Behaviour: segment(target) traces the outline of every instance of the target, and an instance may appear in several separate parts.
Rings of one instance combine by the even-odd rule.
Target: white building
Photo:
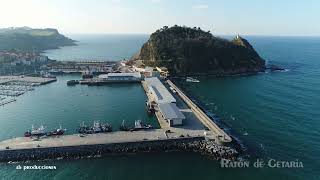
[[[175,103],[176,101],[176,100],[162,83],[157,77],[152,77],[150,78],[145,78],[145,81],[148,87],[149,92],[153,95],[154,98],[156,103],[158,104],[165,103]]]
[[[149,78],[145,78],[145,81],[147,85],[149,93],[151,94],[154,100],[157,104],[162,117],[168,122],[170,126],[182,125],[183,123],[183,119],[185,119],[185,116],[181,113],[179,109],[176,105],[176,100],[168,90],[157,77],[153,77]]]
[[[136,82],[141,81],[141,74],[136,72],[134,73],[111,73],[99,75],[98,78],[103,81],[114,82]]]
[[[185,119],[185,116],[181,113],[179,109],[176,105],[175,103],[162,103],[164,104],[159,104],[158,106],[162,116],[169,124],[169,126],[173,126],[182,125],[183,123],[183,119]]]

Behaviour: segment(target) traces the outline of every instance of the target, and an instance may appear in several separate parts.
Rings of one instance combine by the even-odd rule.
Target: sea
[[[232,180],[237,179],[258,180],[315,180],[320,179],[320,50],[320,37],[288,37],[266,36],[244,36],[254,47],[261,56],[270,64],[275,64],[284,68],[284,71],[268,72],[247,76],[215,77],[197,77],[201,83],[193,83],[187,82],[183,79],[175,79],[176,83],[211,115],[218,118],[220,123],[236,138],[243,147],[245,156],[243,158],[249,161],[249,167],[226,167],[219,161],[213,160],[196,153],[167,152],[159,153],[143,153],[97,157],[69,160],[54,160],[0,163],[0,179],[108,179],[112,180],[133,179],[160,179],[194,179],[211,180],[215,179]],[[66,80],[79,78],[77,74],[58,76],[58,82],[39,87],[17,98],[16,102],[0,107],[0,140],[20,136],[32,125],[44,124],[48,127],[54,128],[62,124],[71,135],[81,122],[89,123],[95,120],[110,122],[116,128],[124,120],[129,123],[133,123],[137,118],[147,121],[155,126],[159,126],[154,118],[147,115],[144,108],[145,95],[141,86],[137,84],[101,86],[97,87],[79,86],[70,87],[66,86]],[[44,52],[52,59],[67,61],[73,60],[78,61],[93,60],[106,61],[117,61],[129,58],[137,52],[144,42],[148,39],[148,35],[70,35],[71,38],[77,40],[78,46],[70,46]],[[31,170],[15,169],[18,165],[23,166],[41,165],[56,166],[56,170]],[[282,162],[298,162],[299,167],[289,167],[281,166]]]

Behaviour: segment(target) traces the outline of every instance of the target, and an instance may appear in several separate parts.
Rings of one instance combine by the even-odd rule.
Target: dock
[[[58,136],[54,136],[35,139],[28,137],[18,137],[0,142],[0,162],[33,160],[63,158],[73,158],[99,156],[102,154],[129,153],[160,151],[180,151],[178,150],[186,151],[195,150],[196,152],[205,151],[203,143],[206,137],[202,136],[198,136],[198,134],[191,134],[183,136],[181,134],[173,132],[168,133],[163,129],[151,129],[151,130],[128,132],[121,131],[83,135],[77,134]],[[221,149],[221,152],[229,153],[232,151],[225,151],[225,147],[215,147]],[[214,153],[210,154],[214,156],[221,156]],[[230,156],[227,154],[222,154],[225,155]]]
[[[212,131],[221,142],[223,142],[227,143],[232,141],[232,138],[210,119],[197,105],[180,90],[172,81],[168,80],[166,82],[173,88],[177,91],[177,93],[182,100],[187,104],[192,111],[202,123]]]
[[[186,122],[182,126],[170,127],[167,121],[163,117],[160,112],[156,108],[155,114],[159,123],[161,128],[175,132],[179,131],[186,132],[190,133],[197,130],[199,134],[202,128],[205,128],[200,126],[203,125],[211,131],[202,130],[202,132],[208,136],[210,136],[214,139],[219,143],[230,143],[233,139],[226,133],[208,117],[208,115],[204,112],[189,98],[171,81],[167,79],[166,83],[176,91],[176,95],[188,106],[188,108],[180,109],[187,118],[184,121]],[[142,85],[145,91],[149,101],[154,101],[154,97],[148,92],[148,88],[146,82],[142,80]]]
[[[152,130],[138,131],[129,132],[127,131],[119,131],[113,132],[92,134],[88,134],[82,137],[78,134],[67,135],[52,137],[41,138],[38,140],[34,140],[29,137],[19,137],[7,140],[0,142],[0,151],[6,150],[8,146],[12,150],[39,148],[65,147],[85,145],[108,144],[114,144],[136,142],[162,140],[175,139],[180,138],[181,134],[172,132],[173,133],[165,133],[165,130],[161,129],[150,129]],[[202,136],[198,136],[198,134],[189,134],[188,138],[199,137],[204,137]],[[187,137],[186,133],[184,137]]]
[[[157,118],[159,124],[162,129],[169,129],[169,127],[168,123],[164,120],[159,111],[156,111],[155,114]],[[146,82],[144,81],[141,82],[141,83],[144,90],[146,94],[149,101],[153,101],[153,96],[149,93]]]
[[[212,149],[212,147],[220,149],[222,154],[233,152],[234,151],[224,151],[230,147],[221,146],[232,141],[231,137],[221,129],[190,99],[175,85],[168,79],[163,89],[173,88],[176,92],[168,92],[171,97],[178,100],[174,103],[179,113],[184,115],[183,124],[171,126],[160,111],[158,106],[155,107],[155,115],[160,125],[161,129],[151,129],[129,132],[131,131],[120,131],[82,135],[76,134],[35,138],[25,137],[18,137],[6,140],[0,142],[0,161],[18,160],[29,159],[54,158],[62,154],[66,156],[74,153],[75,157],[77,153],[82,154],[83,152],[90,153],[91,150],[100,153],[113,153],[115,148],[119,151],[130,151],[132,145],[136,148],[149,149],[162,147],[169,148],[181,148],[188,149],[186,146],[196,142],[196,152],[205,151],[217,156],[217,151]],[[148,86],[145,81],[141,81],[142,86],[145,91],[149,101],[153,101],[155,97],[148,91]],[[205,146],[199,145],[205,140],[211,140],[213,146]]]

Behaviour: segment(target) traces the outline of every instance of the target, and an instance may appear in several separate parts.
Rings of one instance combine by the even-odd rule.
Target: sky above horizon
[[[213,34],[232,35],[236,34],[247,35],[259,35],[320,36],[320,24],[318,19],[320,18],[320,1],[316,0],[270,0],[266,1],[248,0],[234,1],[236,0],[0,0],[1,5],[0,14],[0,28],[28,26],[34,28],[56,28],[62,33],[68,34],[121,33],[136,33],[149,34],[164,26],[183,25],[194,27],[200,27],[204,30],[210,30]]]

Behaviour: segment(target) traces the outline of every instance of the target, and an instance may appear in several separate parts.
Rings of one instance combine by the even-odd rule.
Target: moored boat
[[[131,131],[135,131],[147,129],[152,129],[153,128],[152,125],[146,124],[145,124],[140,120],[136,120],[135,122],[135,126],[131,129],[129,130]]]
[[[108,123],[104,124],[99,122],[100,121],[94,121],[92,127],[89,127],[84,124],[84,122],[81,124],[79,130],[78,128],[78,133],[83,134],[90,134],[97,133],[112,132],[112,126]]]
[[[54,129],[54,130],[47,133],[48,136],[63,135],[65,133],[66,129],[63,129],[60,124],[60,127],[56,129]]]
[[[198,83],[201,82],[197,79],[191,77],[187,77],[186,80],[186,82],[191,82]]]
[[[24,134],[25,137],[38,136],[42,136],[46,135],[45,128],[42,124],[39,128],[35,128],[32,124],[32,126],[31,130],[29,130],[26,132]]]
[[[123,120],[121,125],[120,126],[120,130],[123,131],[128,131],[132,128],[129,128],[127,125],[126,127],[125,120]]]
[[[93,76],[92,72],[88,71],[84,71],[82,74],[82,79],[88,79],[93,78]]]
[[[151,114],[155,113],[155,105],[151,102],[146,101],[146,108],[149,115],[153,115]]]
[[[69,86],[79,84],[79,81],[77,80],[70,80],[68,81],[67,82],[68,87]]]

